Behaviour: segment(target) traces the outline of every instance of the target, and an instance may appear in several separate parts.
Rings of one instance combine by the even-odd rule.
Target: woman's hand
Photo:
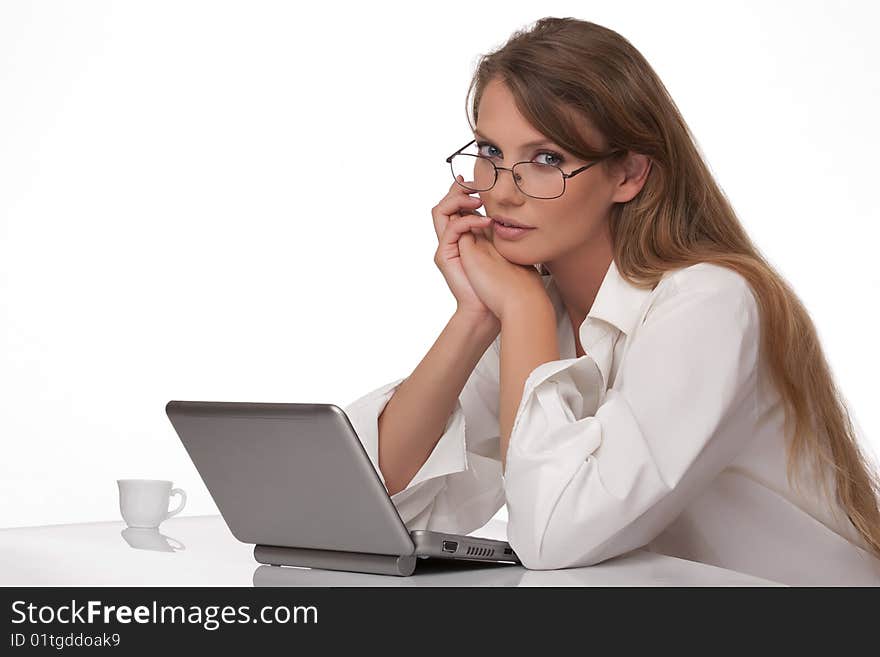
[[[534,266],[512,263],[499,253],[490,239],[482,234],[463,233],[459,238],[458,244],[461,264],[473,290],[501,323],[506,312],[520,304],[550,301],[540,274]]]
[[[475,211],[482,203],[480,199],[469,196],[466,190],[454,181],[448,192],[438,204],[432,208],[432,216],[439,244],[433,261],[440,270],[457,302],[457,312],[483,319],[494,324],[498,320],[491,310],[484,304],[471,285],[461,263],[459,248],[459,238],[465,234],[476,234],[486,239],[490,220]]]

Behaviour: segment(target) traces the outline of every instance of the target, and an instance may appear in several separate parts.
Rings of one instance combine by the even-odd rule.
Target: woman
[[[411,376],[384,386],[353,402],[346,411],[408,528],[468,533],[482,526],[507,502],[509,541],[526,568],[545,569],[591,565],[640,547],[793,585],[880,585],[880,520],[877,473],[864,455],[807,313],[788,285],[752,244],[702,159],[681,114],[651,67],[627,39],[599,25],[567,18],[543,18],[480,61],[472,81],[475,140],[448,158],[456,179],[432,213],[439,244],[435,260],[457,301],[457,311]]]

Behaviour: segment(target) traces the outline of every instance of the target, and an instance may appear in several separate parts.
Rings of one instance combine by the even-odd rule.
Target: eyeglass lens
[[[551,198],[561,195],[564,190],[564,179],[561,171],[553,166],[532,162],[523,162],[515,165],[512,172],[515,182],[523,193],[538,198]],[[453,177],[461,175],[469,188],[475,191],[486,191],[492,188],[495,183],[495,169],[490,159],[462,153],[454,156],[451,161]]]

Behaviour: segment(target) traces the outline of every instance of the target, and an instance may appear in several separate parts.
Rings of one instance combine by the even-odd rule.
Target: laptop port
[[[451,541],[445,540],[442,543],[442,549],[444,552],[455,553],[459,544],[455,541]]]

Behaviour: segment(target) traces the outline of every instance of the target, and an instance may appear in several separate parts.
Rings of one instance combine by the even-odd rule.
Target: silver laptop
[[[172,400],[166,404],[166,413],[233,535],[242,542],[255,544],[254,557],[259,563],[408,576],[414,572],[418,559],[435,558],[475,561],[521,563],[507,541],[424,530],[408,531],[345,412],[335,404],[222,402]]]

